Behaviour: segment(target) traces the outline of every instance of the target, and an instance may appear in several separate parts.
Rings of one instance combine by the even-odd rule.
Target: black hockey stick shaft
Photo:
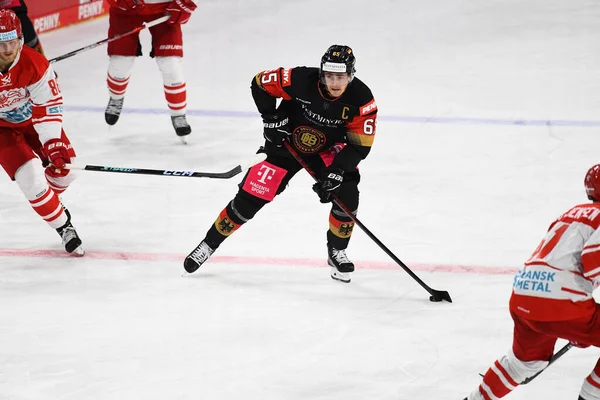
[[[144,24],[129,31],[118,34],[107,38],[89,45],[70,52],[54,58],[49,60],[50,63],[54,63],[76,55],[88,50],[92,49],[101,45],[107,43],[117,40],[121,38],[138,32],[142,30],[167,21],[171,17],[168,15],[166,15],[157,19]]]
[[[545,368],[538,372],[534,375],[526,379],[520,383],[520,385],[524,385],[529,383],[533,380],[543,372],[551,365],[564,355],[565,353],[573,347],[573,344],[569,342],[553,355],[550,359],[548,364]],[[484,378],[484,375],[480,373],[479,375]]]
[[[118,167],[95,165],[88,165],[68,164],[64,169],[77,170],[83,170],[101,172],[131,174],[148,175],[169,176],[199,178],[228,179],[234,177],[250,167],[264,160],[267,156],[263,153],[255,155],[244,164],[240,164],[227,171],[221,172],[201,172],[178,170],[166,170],[124,167]]]
[[[522,385],[527,384],[533,380],[543,372],[551,365],[555,362],[560,358],[568,351],[573,347],[573,344],[569,342],[553,355],[549,361],[548,365],[545,368],[538,372],[534,375],[530,377],[525,379],[521,384]]]
[[[347,206],[342,203],[336,195],[332,195],[334,201],[353,221],[357,225],[363,230],[368,237],[372,240],[389,256],[415,280],[421,286],[434,297],[435,301],[445,300],[452,303],[452,299],[447,291],[441,291],[433,289],[424,282],[390,250],[356,217]],[[315,174],[288,142],[284,140],[284,146],[296,160],[312,177],[317,183],[319,181]]]

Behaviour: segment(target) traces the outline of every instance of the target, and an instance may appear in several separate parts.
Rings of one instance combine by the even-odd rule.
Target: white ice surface
[[[189,111],[193,132],[187,147],[172,132],[156,63],[147,57],[137,59],[120,122],[109,130],[101,115],[107,101],[105,48],[95,49],[55,64],[66,103],[65,127],[83,164],[211,171],[227,169],[252,155],[262,141],[261,128],[248,87],[256,72],[280,66],[315,65],[330,43],[351,44],[357,57],[357,75],[371,87],[378,101],[380,120],[373,152],[362,164],[360,220],[431,287],[449,291],[455,303],[429,303],[428,294],[357,228],[348,252],[358,269],[349,285],[332,282],[325,266],[328,207],[317,202],[308,175],[299,173],[285,193],[222,245],[212,260],[194,275],[182,277],[182,259],[201,240],[218,213],[236,193],[238,178],[227,181],[82,172],[63,198],[89,254],[83,259],[64,258],[58,236],[39,219],[7,176],[0,175],[0,399],[24,400],[185,399],[303,400],[308,399],[463,399],[480,381],[479,375],[511,346],[512,325],[507,309],[513,271],[530,255],[553,219],[574,204],[585,201],[582,181],[587,168],[600,162],[600,6],[593,0],[458,1],[452,0],[356,1],[206,0],[184,28]],[[598,349],[574,350],[532,383],[513,392],[511,399],[575,399],[581,383],[599,357]],[[52,58],[106,37],[107,22],[106,18],[41,35],[48,56]],[[142,32],[142,43],[148,49],[148,33]]]

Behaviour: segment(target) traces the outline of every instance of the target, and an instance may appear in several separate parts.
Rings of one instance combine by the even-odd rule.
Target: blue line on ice
[[[542,120],[487,118],[451,117],[404,116],[388,115],[380,115],[377,120],[404,123],[424,123],[447,124],[502,125],[533,126],[587,127],[600,127],[600,120]],[[217,110],[199,109],[188,109],[186,114],[190,116],[213,117],[240,118],[257,118],[259,113],[251,111]],[[169,112],[165,107],[164,109],[142,108],[125,108],[122,113],[139,114],[145,115],[152,114],[168,114]],[[104,113],[104,107],[71,105],[65,107],[66,111],[83,112],[91,112]]]

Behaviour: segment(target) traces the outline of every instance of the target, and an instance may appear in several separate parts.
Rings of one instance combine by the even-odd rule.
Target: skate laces
[[[72,226],[68,226],[64,228],[63,228],[61,232],[61,234],[63,245],[65,245],[71,241],[71,240],[79,238],[78,237],[75,228]]]
[[[106,113],[108,114],[119,115],[122,109],[124,99],[116,99],[110,98],[107,106]]]
[[[208,246],[204,241],[189,255],[189,259],[190,258],[199,264],[201,264],[207,260],[214,251],[213,249]]]
[[[339,250],[332,248],[332,256],[338,264],[351,263],[347,256],[346,255],[345,250]]]
[[[172,116],[172,123],[175,129],[176,128],[188,127],[189,125],[187,122],[185,115],[179,115],[177,116]]]

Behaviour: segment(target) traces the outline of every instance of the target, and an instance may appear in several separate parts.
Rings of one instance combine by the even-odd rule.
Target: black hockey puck
[[[443,299],[441,297],[437,297],[433,295],[431,296],[430,297],[430,301],[433,302],[441,302]]]

